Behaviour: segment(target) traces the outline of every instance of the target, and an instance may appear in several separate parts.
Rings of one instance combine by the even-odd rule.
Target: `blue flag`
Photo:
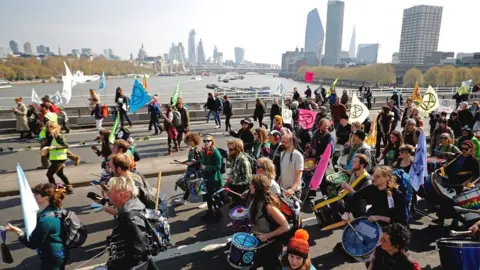
[[[106,79],[105,74],[103,71],[100,79],[99,90],[99,92],[103,90],[104,88],[105,90],[106,84]]]
[[[428,176],[427,167],[427,154],[426,139],[425,135],[422,130],[418,139],[418,143],[416,151],[412,165],[409,173],[411,180],[411,184],[415,191],[418,191],[419,187],[424,184],[424,178]]]
[[[37,223],[37,212],[39,209],[38,204],[37,204],[29,184],[24,173],[24,172],[19,163],[17,163],[17,178],[19,185],[20,196],[21,200],[21,204],[24,221],[25,227],[25,231],[27,238],[29,237],[35,228]]]
[[[143,85],[136,79],[135,79],[133,87],[129,105],[130,107],[130,113],[134,113],[135,112],[142,107],[148,104],[152,99],[150,95],[145,89]]]

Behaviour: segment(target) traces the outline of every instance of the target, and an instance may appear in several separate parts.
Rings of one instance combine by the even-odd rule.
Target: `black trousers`
[[[367,108],[370,110],[372,106],[371,102],[371,98],[366,98],[367,102]]]
[[[151,130],[153,125],[155,132],[155,134],[158,134],[159,128],[162,132],[163,130],[160,128],[158,120],[158,116],[159,115],[151,113],[153,114],[150,114],[150,118],[149,125],[148,129]]]
[[[232,115],[226,115],[225,122],[225,131],[228,132],[231,127],[230,120]]]
[[[122,128],[124,125],[124,119],[126,119],[131,127],[132,123],[128,116],[127,111],[126,111],[122,109],[119,110],[120,121]]]
[[[388,135],[383,135],[379,133],[377,133],[376,140],[375,150],[376,152],[376,157],[377,159],[380,155],[381,142],[383,141],[383,146],[386,146],[388,137]]]
[[[46,176],[47,176],[49,183],[55,184],[56,182],[54,178],[54,174],[58,174],[56,175],[62,180],[65,185],[70,185],[68,178],[64,175],[63,171],[64,165],[65,160],[50,160],[50,167],[48,168]]]

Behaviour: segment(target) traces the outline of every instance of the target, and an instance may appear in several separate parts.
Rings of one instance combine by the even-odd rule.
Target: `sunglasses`
[[[469,148],[462,147],[461,150],[464,151],[468,151],[471,149]]]
[[[213,141],[211,140],[203,140],[204,143],[211,142]]]

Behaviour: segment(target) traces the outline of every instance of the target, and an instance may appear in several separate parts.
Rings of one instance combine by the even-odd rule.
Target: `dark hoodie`
[[[132,198],[123,205],[118,211],[117,224],[113,229],[111,236],[107,240],[111,249],[114,244],[116,247],[115,255],[110,253],[110,258],[107,264],[108,269],[130,269],[143,263],[148,261],[148,253],[147,226],[145,222],[138,214],[144,211],[145,207],[138,198]]]

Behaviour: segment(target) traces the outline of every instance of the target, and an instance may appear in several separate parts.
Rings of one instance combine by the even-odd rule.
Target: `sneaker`
[[[67,194],[71,194],[70,195],[74,193],[72,185],[68,185],[67,184],[66,189]]]
[[[221,127],[217,125],[216,128],[216,129],[221,128]]]
[[[205,202],[201,204],[197,207],[200,209],[203,209],[207,207],[207,205],[208,207],[207,202]]]

